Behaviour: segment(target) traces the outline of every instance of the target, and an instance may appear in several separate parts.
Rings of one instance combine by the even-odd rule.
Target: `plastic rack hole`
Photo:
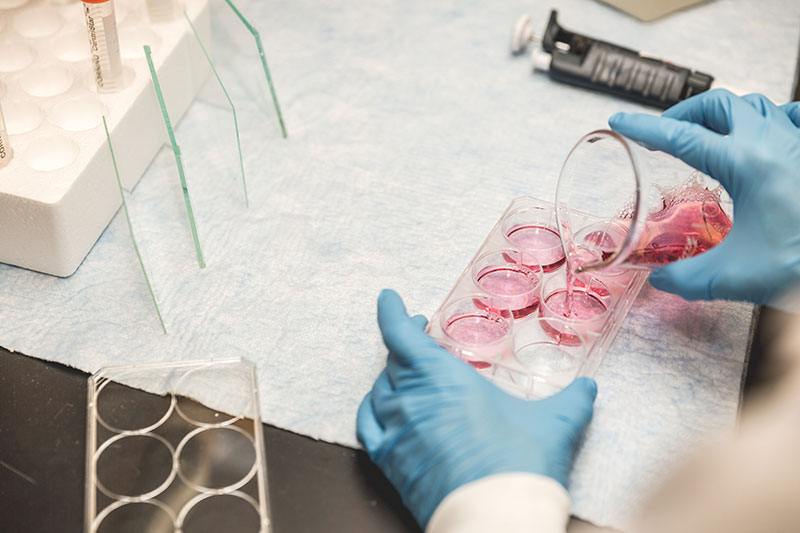
[[[153,31],[143,27],[139,28],[125,28],[121,29],[119,35],[121,57],[128,59],[136,59],[144,57],[143,45],[149,45],[155,54],[162,43],[161,38]]]
[[[54,55],[59,59],[64,61],[75,62],[86,60],[90,58],[90,48],[87,38],[86,31],[77,31],[58,37],[53,44]]]
[[[39,171],[51,171],[63,168],[71,164],[77,157],[79,153],[79,148],[77,144],[67,137],[55,136],[49,136],[36,139],[29,144],[25,152],[24,157],[25,162],[32,168]]]
[[[14,17],[14,27],[17,32],[24,37],[33,38],[43,37],[55,34],[62,26],[64,21],[60,15],[51,9],[40,8],[23,11]]]
[[[33,62],[35,54],[31,48],[21,43],[4,44],[0,59],[0,72],[12,72],[22,70]]]
[[[8,104],[3,110],[7,129],[9,134],[23,134],[31,131],[37,128],[41,123],[43,119],[43,114],[40,108],[36,105],[30,102],[24,101],[15,101]]]
[[[72,86],[73,80],[73,75],[67,70],[63,68],[52,66],[54,67],[41,68],[30,71],[24,74],[20,81],[23,90],[29,94],[36,97],[46,97],[55,96],[64,93]]]
[[[50,116],[51,121],[58,126],[66,130],[73,131],[84,131],[92,129],[98,126],[102,123],[102,117],[107,112],[105,106],[96,97],[86,96],[58,103],[52,110]]]

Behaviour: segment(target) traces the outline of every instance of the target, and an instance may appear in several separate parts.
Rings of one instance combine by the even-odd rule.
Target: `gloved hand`
[[[693,97],[670,108],[660,117],[642,114],[618,114],[611,117],[609,124],[616,131],[647,146],[669,153],[719,181],[732,197],[734,205],[734,222],[730,233],[722,243],[705,253],[661,267],[650,275],[650,281],[655,288],[678,294],[687,299],[728,299],[775,305],[779,296],[800,281],[800,103],[794,102],[779,108],[765,97],[757,94],[738,97],[726,90],[712,90]]]
[[[539,401],[525,401],[509,395],[494,386],[469,366],[439,346],[423,331],[427,321],[423,316],[408,317],[401,299],[394,291],[384,289],[378,300],[378,320],[384,341],[389,350],[387,366],[361,404],[358,414],[358,437],[369,455],[397,489],[420,525],[424,528],[438,505],[450,492],[467,483],[496,473],[529,472],[551,477],[566,487],[577,441],[592,417],[596,386],[593,380],[582,377],[555,396]]]

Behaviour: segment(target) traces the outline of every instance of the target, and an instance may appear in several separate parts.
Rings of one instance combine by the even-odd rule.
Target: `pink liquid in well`
[[[508,328],[506,324],[500,320],[476,312],[475,314],[466,313],[453,316],[448,321],[445,330],[449,336],[460,343],[472,346],[477,346],[492,343],[501,339],[507,334]]]
[[[649,216],[646,223],[646,230],[643,238],[628,258],[628,262],[639,265],[656,267],[703,253],[721,242],[731,229],[732,223],[717,202],[699,200],[697,201],[687,201],[666,207],[659,212]]]
[[[508,325],[499,318],[494,318],[477,312],[460,314],[450,317],[445,326],[445,331],[451,338],[460,343],[469,346],[489,345],[502,339],[508,332]],[[468,363],[477,369],[484,369],[490,367],[491,363],[469,360]]]
[[[624,235],[614,236],[603,230],[597,230],[587,234],[584,239],[584,243],[592,246],[594,249],[599,251],[601,256],[601,260],[604,261],[608,259],[617,249],[621,245]]]
[[[598,230],[587,234],[583,241],[585,245],[591,245],[596,252],[597,257],[591,261],[584,261],[584,263],[599,261],[603,262],[608,260],[622,244],[626,235],[622,234],[612,236],[611,234],[603,230]],[[623,273],[626,269],[617,267],[611,268],[605,267],[602,274],[609,275],[617,275]]]
[[[479,306],[497,307],[510,309],[514,318],[520,318],[530,315],[539,307],[539,301],[538,288],[540,281],[536,273],[527,268],[512,264],[485,267],[476,277],[480,287],[492,296],[492,302],[477,302]]]
[[[569,295],[566,288],[551,292],[544,300],[545,304],[540,307],[539,317],[551,316],[573,321],[590,321],[603,315],[607,310],[607,306],[598,296],[581,289],[573,289]],[[559,324],[542,321],[542,327],[548,336],[563,344],[576,345],[580,343],[579,337],[561,329]],[[573,323],[572,327],[578,330],[579,326]]]
[[[631,221],[621,221],[614,223],[602,223],[581,231],[585,233],[578,244],[579,255],[584,255],[581,250],[585,250],[585,257],[579,257],[575,266],[582,264],[591,264],[608,261],[622,245],[628,234],[628,227]],[[609,276],[615,276],[626,272],[625,267],[605,267],[598,274]]]
[[[539,225],[528,225],[524,224],[515,226],[508,232],[507,238],[526,254],[530,255],[542,268],[544,272],[550,272],[560,267],[566,261],[559,234],[555,229]]]
[[[604,259],[606,259],[617,248],[618,244],[611,234],[603,230],[596,230],[587,234],[584,239],[584,243],[590,244],[601,251]]]
[[[572,300],[571,305],[567,306],[566,289],[560,289],[553,292],[546,297],[545,301],[551,312],[557,317],[578,320],[590,320],[601,316],[607,309],[606,305],[596,296],[583,290],[575,290],[572,295]]]

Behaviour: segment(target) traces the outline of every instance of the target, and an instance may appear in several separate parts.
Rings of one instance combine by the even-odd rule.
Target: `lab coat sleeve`
[[[426,529],[426,533],[485,533],[489,531],[508,533],[564,533],[569,516],[569,494],[559,483],[547,477],[528,473],[505,473],[490,476],[468,483],[449,494],[437,507]]]

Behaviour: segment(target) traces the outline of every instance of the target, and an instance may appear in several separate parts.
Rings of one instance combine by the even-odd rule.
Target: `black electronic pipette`
[[[543,36],[537,37],[532,30],[529,16],[524,15],[518,19],[512,31],[511,53],[518,56],[525,52],[529,41],[541,41],[541,48],[532,49],[531,57],[536,70],[547,71],[554,80],[607,93],[648,105],[664,109],[680,101],[711,88],[714,78],[710,75],[654,58],[624,47],[566,30],[557,23],[557,10],[552,10]]]

